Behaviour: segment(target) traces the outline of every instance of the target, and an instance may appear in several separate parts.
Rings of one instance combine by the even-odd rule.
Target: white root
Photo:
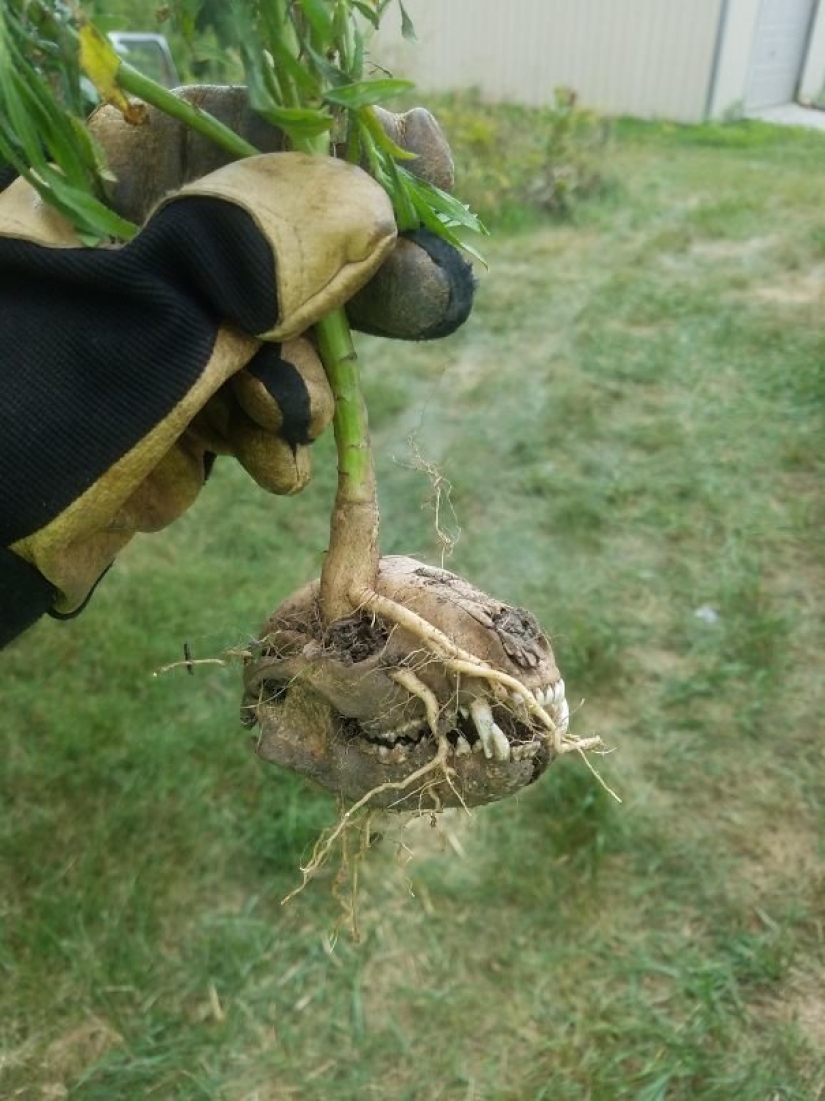
[[[502,689],[509,690],[510,694],[521,699],[527,712],[551,733],[555,754],[574,752],[584,753],[605,748],[599,737],[581,739],[567,734],[568,715],[564,715],[564,707],[560,706],[561,720],[557,723],[529,689],[518,679],[491,666],[457,645],[445,634],[418,614],[369,588],[350,591],[350,599],[357,608],[368,610],[378,617],[386,619],[412,634],[443,663],[447,670],[457,675],[465,675],[486,680],[494,691]]]
[[[433,772],[440,769],[443,776],[452,788],[452,782],[447,764],[450,748],[450,744],[446,737],[440,737],[437,752],[429,762],[400,781],[388,781],[370,790],[342,814],[335,828],[318,842],[308,865],[301,868],[302,882],[281,900],[283,906],[301,892],[326,862],[337,841],[353,823],[355,816],[363,809],[379,794],[389,791],[404,791]]]
[[[510,691],[508,702],[512,707],[518,720],[527,724],[529,717],[523,696],[518,693]]]
[[[436,696],[417,676],[411,669],[398,669],[392,675],[392,679],[423,702],[428,724],[434,738],[438,739],[438,727],[440,707]]]

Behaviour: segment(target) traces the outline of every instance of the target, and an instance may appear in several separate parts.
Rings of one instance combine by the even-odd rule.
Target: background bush
[[[517,224],[532,212],[568,218],[582,200],[603,194],[609,185],[609,154],[611,129],[608,121],[579,105],[574,91],[560,87],[547,107],[534,109],[511,105],[493,105],[484,102],[477,93],[421,97],[437,116],[450,140],[456,164],[457,193],[491,226]]]

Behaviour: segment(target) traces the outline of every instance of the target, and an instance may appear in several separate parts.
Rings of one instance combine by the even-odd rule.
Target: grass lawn
[[[823,495],[825,382],[825,138],[756,125],[689,128],[619,124],[607,166],[616,184],[565,225],[530,218],[493,236],[472,322],[442,344],[398,347],[362,339],[382,493],[384,550],[440,560],[432,466],[452,485],[437,521],[456,546],[448,565],[484,588],[535,611],[552,636],[580,735],[598,732],[616,751],[598,765],[624,802],[615,804],[578,760],[564,759],[517,801],[392,829],[362,868],[358,943],[343,930],[332,872],[281,908],[318,831],[336,817],[331,799],[253,758],[238,720],[239,671],[229,668],[151,675],[189,642],[198,658],[243,641],[281,597],[319,571],[334,477],[330,441],[317,445],[317,480],[296,500],[269,500],[224,462],[190,517],[127,551],[79,621],[40,624],[0,658],[3,748],[0,786],[0,1098],[87,1101],[142,1098],[236,1101],[402,1099],[598,1101],[812,1101],[825,1097],[825,671]]]

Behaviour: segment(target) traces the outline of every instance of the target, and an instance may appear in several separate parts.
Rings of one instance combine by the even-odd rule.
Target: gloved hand
[[[196,498],[215,453],[232,453],[263,487],[279,493],[296,492],[308,478],[307,447],[331,420],[333,402],[312,344],[302,334],[323,315],[351,299],[395,252],[396,234],[390,203],[378,185],[359,169],[334,160],[281,152],[227,165],[163,199],[139,235],[122,249],[82,249],[68,225],[19,180],[0,195],[0,336],[4,393],[0,419],[0,646],[48,610],[60,616],[78,611],[117,553],[139,531],[157,531],[180,515]],[[440,281],[456,287],[467,314],[472,280],[463,262]],[[380,290],[366,297],[374,314],[380,317]]]
[[[360,330],[389,337],[419,340],[446,336],[466,320],[472,303],[473,282],[467,265],[457,251],[426,229],[403,233],[379,272],[347,305],[351,324]],[[88,128],[102,149],[114,179],[107,195],[111,206],[123,216],[141,225],[163,195],[230,162],[231,154],[178,121],[152,107],[146,107],[141,125],[129,124],[117,108],[104,104],[91,115]],[[374,113],[393,142],[416,156],[404,164],[409,171],[441,189],[451,192],[455,178],[452,154],[440,126],[428,110],[418,107],[397,115],[376,106]],[[211,114],[263,152],[279,152],[286,146],[283,132],[267,122],[250,107],[247,89],[242,86],[196,85],[176,89],[174,93],[195,107]]]

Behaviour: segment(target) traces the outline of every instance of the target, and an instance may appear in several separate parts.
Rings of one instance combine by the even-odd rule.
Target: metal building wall
[[[754,40],[744,101],[745,110],[785,104],[794,100],[804,65],[817,0],[763,0]]]
[[[724,15],[716,73],[710,105],[709,115],[716,118],[735,117],[746,111],[749,88],[760,21],[771,12],[764,0],[724,0]],[[812,22],[806,56],[800,72],[799,95],[803,102],[819,96],[825,85],[825,0],[818,0]]]
[[[762,5],[762,0],[726,0],[716,76],[712,93],[709,112],[712,117],[723,118],[729,115],[734,117],[742,112],[753,48],[755,31]]]
[[[437,91],[477,87],[485,97],[536,105],[549,102],[556,86],[574,87],[583,103],[607,113],[696,121],[706,117],[723,0],[466,0],[404,0],[419,36],[416,44],[403,42],[395,4],[388,13],[372,54],[397,75],[413,78],[422,90]]]
[[[825,89],[825,0],[820,0],[812,28],[807,57],[800,81],[800,98],[802,102],[810,101],[821,95]]]

